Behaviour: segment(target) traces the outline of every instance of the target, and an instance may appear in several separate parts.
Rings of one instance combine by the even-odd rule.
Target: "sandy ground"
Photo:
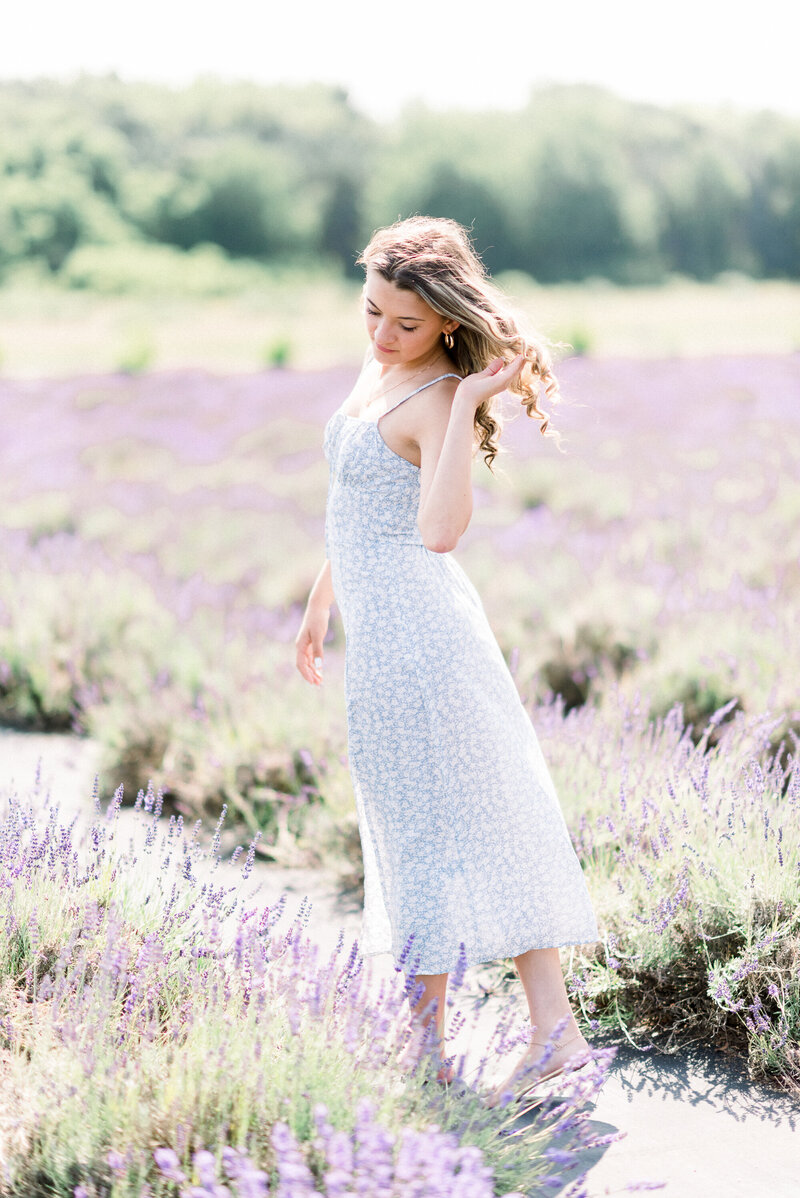
[[[731,1060],[708,1053],[670,1057],[620,1049],[600,1098],[591,1114],[591,1127],[601,1135],[623,1131],[625,1138],[594,1154],[588,1177],[590,1198],[621,1193],[634,1182],[663,1183],[662,1192],[674,1198],[762,1198],[792,1198],[800,1192],[798,1177],[800,1104],[750,1084],[743,1069]],[[98,750],[92,742],[68,736],[25,734],[0,729],[0,786],[23,796],[31,790],[39,761],[43,796],[49,792],[64,814],[92,815],[91,795]],[[253,876],[260,882],[265,902],[273,903],[284,892],[287,896],[287,918],[292,919],[306,897],[312,902],[308,932],[324,952],[331,952],[343,928],[347,944],[360,933],[360,910],[339,896],[334,877],[320,870],[286,869],[257,861]],[[497,1013],[489,1003],[471,1032],[469,1043],[452,1046],[467,1053],[467,1064],[478,1062]],[[393,962],[389,956],[372,959],[376,979],[394,974]],[[124,810],[121,815],[134,830],[135,813]]]

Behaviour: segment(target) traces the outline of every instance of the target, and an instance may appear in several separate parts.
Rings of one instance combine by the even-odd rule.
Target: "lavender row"
[[[55,1195],[128,1196],[235,1192],[293,1195],[365,1192],[409,1197],[424,1183],[432,1194],[475,1195],[545,1192],[555,1174],[581,1176],[583,1151],[594,1139],[582,1112],[601,1084],[611,1053],[599,1051],[590,1075],[576,1076],[557,1107],[522,1136],[513,1104],[489,1109],[481,1097],[491,1074],[519,1049],[526,1033],[514,1008],[500,1008],[491,1041],[479,1061],[454,1048],[457,1083],[445,1090],[430,1082],[436,1066],[424,1044],[400,1067],[410,1032],[407,1001],[415,982],[398,971],[389,979],[373,978],[354,941],[324,957],[305,933],[308,905],[285,927],[285,895],[266,904],[253,881],[253,847],[238,860],[238,874],[220,860],[218,836],[208,849],[174,817],[165,821],[160,793],[141,793],[134,813],[121,812],[121,793],[91,820],[64,824],[56,807],[36,791],[3,796],[0,829],[0,1061],[4,1093],[0,1103],[0,1189],[17,1196],[44,1187]],[[475,1018],[461,1002],[464,968],[454,978],[449,1004],[453,1038]]]

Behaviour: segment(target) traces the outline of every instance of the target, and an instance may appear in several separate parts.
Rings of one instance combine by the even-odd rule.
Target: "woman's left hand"
[[[455,398],[469,401],[475,411],[483,403],[505,390],[520,374],[525,362],[524,354],[520,353],[507,364],[502,357],[494,358],[483,371],[466,376],[457,388]]]

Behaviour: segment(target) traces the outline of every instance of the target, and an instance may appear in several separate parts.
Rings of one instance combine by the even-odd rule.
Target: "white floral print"
[[[408,966],[423,974],[447,973],[457,965],[462,947],[468,965],[510,957],[532,948],[595,942],[598,932],[588,892],[538,740],[472,583],[450,554],[428,551],[418,531],[419,469],[388,448],[375,421],[348,416],[340,410],[327,422],[324,444],[330,470],[325,536],[334,590],[346,636],[345,680],[349,757],[365,866],[365,896],[360,949],[365,956],[391,951],[397,964],[410,939]]]

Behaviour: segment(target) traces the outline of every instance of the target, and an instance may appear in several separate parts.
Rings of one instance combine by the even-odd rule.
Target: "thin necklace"
[[[413,374],[395,384],[383,391],[379,391],[370,403],[374,403],[378,398],[382,398],[390,393],[398,387],[404,384],[408,384],[430,367],[432,363],[428,363]]]

